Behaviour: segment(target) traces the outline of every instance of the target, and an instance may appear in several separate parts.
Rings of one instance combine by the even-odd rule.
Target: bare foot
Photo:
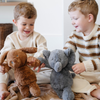
[[[0,100],[4,100],[9,94],[9,92],[7,91],[0,91]]]
[[[97,86],[97,89],[93,90],[90,94],[92,94],[90,95],[96,98],[100,99],[100,87]]]

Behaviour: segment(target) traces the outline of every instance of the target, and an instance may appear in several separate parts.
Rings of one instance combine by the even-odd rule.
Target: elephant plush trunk
[[[56,72],[60,72],[62,70],[62,66],[61,62],[56,62],[54,68],[54,69]]]

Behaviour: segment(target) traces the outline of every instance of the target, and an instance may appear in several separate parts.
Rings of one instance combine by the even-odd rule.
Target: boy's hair
[[[72,11],[78,10],[83,14],[86,16],[86,15],[91,14],[94,16],[94,22],[95,22],[97,17],[98,11],[98,5],[96,1],[94,0],[76,0],[72,2],[69,6],[68,10],[69,12]]]
[[[19,17],[22,16],[29,19],[34,17],[35,19],[37,17],[37,13],[35,8],[31,3],[23,2],[18,4],[17,4],[14,9],[14,19],[17,20],[18,20]]]

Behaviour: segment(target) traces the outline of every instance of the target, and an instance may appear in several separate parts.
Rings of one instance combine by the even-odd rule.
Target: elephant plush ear
[[[73,50],[69,48],[64,51],[69,60],[70,65],[71,64],[75,62],[75,54]]]
[[[45,51],[44,49],[43,54],[46,60],[47,59],[48,59],[50,55],[50,51],[46,50]]]

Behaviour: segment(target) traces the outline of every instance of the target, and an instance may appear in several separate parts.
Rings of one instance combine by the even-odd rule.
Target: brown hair
[[[31,3],[23,2],[18,4],[17,4],[14,9],[14,19],[17,20],[19,20],[17,19],[21,16],[25,16],[24,17],[29,19],[34,17],[35,19],[37,17],[37,13],[35,8]]]
[[[86,15],[91,14],[94,16],[94,22],[95,22],[97,17],[98,11],[98,5],[96,1],[94,0],[76,0],[72,2],[69,6],[68,11],[70,12],[71,11],[78,10],[83,14],[86,16]]]

